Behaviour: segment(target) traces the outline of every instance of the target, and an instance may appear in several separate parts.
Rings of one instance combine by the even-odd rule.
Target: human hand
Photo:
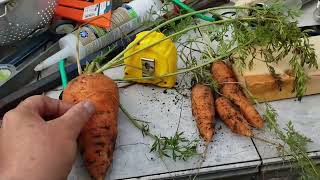
[[[0,129],[0,175],[1,179],[12,180],[28,179],[33,180],[59,180],[66,179],[71,169],[76,157],[77,141],[78,136],[83,126],[91,117],[95,110],[94,105],[89,102],[82,102],[74,106],[45,96],[34,96],[25,100],[14,109],[6,113],[3,118],[2,126]]]

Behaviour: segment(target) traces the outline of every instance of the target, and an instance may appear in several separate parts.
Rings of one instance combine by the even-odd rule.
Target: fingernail
[[[86,110],[87,112],[91,114],[95,112],[95,108],[94,104],[89,101],[85,101],[87,102],[84,102],[83,106]]]

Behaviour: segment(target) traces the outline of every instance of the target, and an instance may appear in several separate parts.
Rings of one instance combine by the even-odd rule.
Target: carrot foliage
[[[192,157],[200,155],[197,151],[197,147],[199,142],[199,140],[195,139],[194,140],[190,140],[183,136],[183,132],[180,132],[176,131],[176,133],[172,136],[171,137],[159,136],[151,133],[148,123],[137,119],[131,116],[127,110],[121,105],[120,104],[120,108],[127,117],[132,124],[142,132],[143,136],[147,136],[151,137],[154,141],[152,145],[151,146],[150,152],[153,152],[157,154],[159,158],[161,158],[166,157],[171,158],[175,161],[178,160],[182,160],[186,161]]]

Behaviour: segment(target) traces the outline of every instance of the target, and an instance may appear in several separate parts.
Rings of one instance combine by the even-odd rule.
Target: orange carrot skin
[[[211,67],[211,72],[213,76],[213,80],[214,79],[221,85],[228,82],[237,82],[237,80],[232,70],[231,69],[225,62],[221,61],[216,61],[218,62],[214,62]]]
[[[214,126],[215,124],[214,119],[215,115],[214,104],[214,99],[211,90],[211,88],[205,85],[200,84],[196,84],[192,89],[191,99],[192,103],[192,112],[196,120],[198,129],[201,137],[208,143],[212,141],[215,131]]]
[[[231,103],[228,99],[223,97],[220,97],[216,99],[215,104],[217,112],[219,115],[222,121],[230,128],[232,132],[242,135],[251,137],[252,135],[253,137],[253,133],[248,123],[240,113],[233,107]]]
[[[112,162],[112,158],[117,136],[117,123],[119,104],[119,94],[117,85],[109,78],[101,74],[92,74],[88,75],[82,75],[71,81],[68,85],[63,94],[63,101],[76,104],[77,103],[84,100],[88,100],[95,104],[96,112],[92,117],[85,125],[82,130],[79,137],[79,143],[82,153],[85,165],[92,178],[96,180],[104,180],[106,173]]]
[[[236,78],[232,70],[225,62],[221,61],[216,61],[218,62],[213,63],[211,69],[212,74],[214,79],[221,85],[221,88],[222,94],[228,98],[239,107],[240,111],[248,122],[254,127],[257,128],[263,128],[264,124],[264,121],[249,100],[244,94],[238,85],[233,83],[237,82]]]
[[[258,128],[263,128],[264,124],[264,122],[262,118],[255,108],[251,103],[247,97],[245,96],[240,88],[237,84],[225,84],[222,88],[222,94],[228,98],[235,104],[239,107],[240,111],[245,118],[253,127]]]

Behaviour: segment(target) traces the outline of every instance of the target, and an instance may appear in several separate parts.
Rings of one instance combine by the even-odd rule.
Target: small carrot
[[[253,133],[248,123],[242,115],[233,107],[231,103],[228,99],[223,97],[220,97],[216,99],[215,104],[217,112],[224,123],[230,128],[232,132],[242,135],[251,137],[252,135],[253,137]]]
[[[196,120],[198,129],[201,136],[207,143],[211,142],[213,138],[213,136],[215,132],[214,126],[215,124],[214,119],[215,115],[214,104],[214,99],[211,90],[211,88],[205,85],[201,84],[196,84],[192,89],[192,112]]]
[[[264,124],[264,122],[260,115],[255,108],[244,94],[240,88],[237,84],[224,84],[222,88],[222,94],[228,98],[236,105],[239,107],[240,111],[245,118],[253,127],[258,128],[263,128]]]
[[[63,93],[63,101],[71,103],[77,103],[84,100],[88,100],[95,104],[96,112],[92,117],[85,125],[81,132],[79,139],[79,142],[85,165],[93,179],[98,180],[104,180],[106,173],[112,162],[112,158],[117,136],[117,123],[119,103],[119,94],[117,85],[109,78],[101,74],[85,74],[87,75],[82,75],[71,81]]]

